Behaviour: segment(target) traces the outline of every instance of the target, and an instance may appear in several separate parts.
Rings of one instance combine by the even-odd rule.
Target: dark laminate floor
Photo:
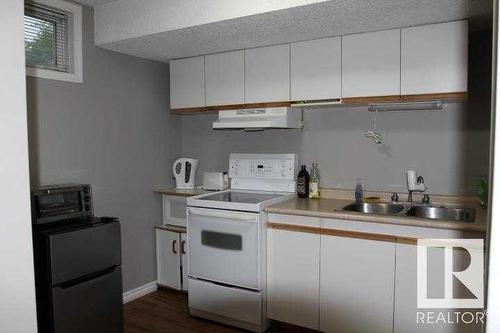
[[[209,321],[193,317],[188,313],[187,298],[186,294],[173,291],[163,290],[159,290],[128,303],[124,305],[124,324],[126,333],[147,332],[160,332],[164,333],[177,332],[186,332],[193,333],[210,332],[223,333],[246,332],[241,330]],[[273,323],[268,332],[310,332],[312,331],[279,323]]]

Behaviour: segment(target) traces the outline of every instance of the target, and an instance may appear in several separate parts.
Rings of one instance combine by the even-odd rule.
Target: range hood
[[[302,128],[301,114],[301,110],[284,107],[277,107],[275,108],[265,108],[245,109],[229,110],[219,111],[217,120],[213,124],[213,129],[233,129],[256,130],[262,130],[270,128]]]

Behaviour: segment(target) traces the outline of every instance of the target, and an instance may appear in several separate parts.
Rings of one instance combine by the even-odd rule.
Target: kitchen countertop
[[[163,188],[158,188],[154,189],[154,192],[166,195],[174,196],[187,197],[194,196],[206,193],[207,192],[201,189],[179,189],[172,187],[161,187]]]
[[[442,220],[433,220],[422,218],[400,215],[384,215],[366,214],[357,212],[341,211],[341,208],[353,202],[353,200],[329,198],[313,199],[307,199],[296,198],[266,207],[265,211],[271,213],[306,216],[347,220],[351,220],[369,222],[412,226],[419,227],[469,231],[486,233],[487,210],[482,208],[468,206],[476,209],[476,217],[474,223],[467,223]],[[451,204],[448,206],[457,206]]]
[[[180,233],[185,233],[187,232],[187,228],[184,226],[180,226],[167,224],[163,224],[161,225],[157,225],[153,228],[157,229],[175,232]]]

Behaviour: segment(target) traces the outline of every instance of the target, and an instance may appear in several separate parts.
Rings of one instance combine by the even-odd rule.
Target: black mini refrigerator
[[[35,265],[35,272],[37,299],[37,309],[39,332],[73,333],[82,332],[123,332],[123,326],[121,251],[120,224],[117,218],[92,218],[61,221],[55,224],[33,226]]]

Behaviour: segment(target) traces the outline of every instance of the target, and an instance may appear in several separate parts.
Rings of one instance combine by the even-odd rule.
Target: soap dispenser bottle
[[[363,198],[363,189],[362,180],[361,178],[357,178],[356,180],[355,195],[355,201],[358,202],[362,202]]]

